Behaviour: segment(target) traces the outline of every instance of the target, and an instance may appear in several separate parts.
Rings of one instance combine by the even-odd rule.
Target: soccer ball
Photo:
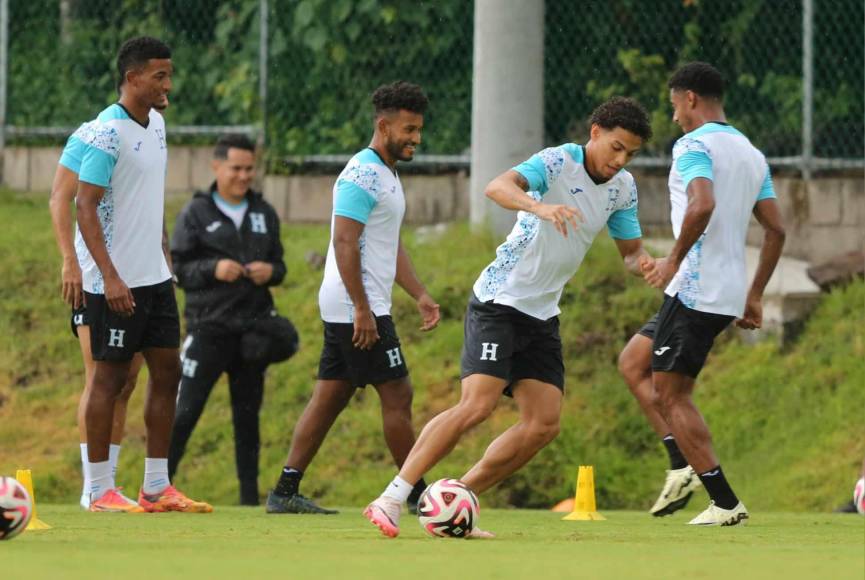
[[[31,499],[25,488],[15,479],[11,477],[0,476],[0,540],[9,540],[22,532],[27,526],[32,516],[33,508]]]
[[[865,477],[858,479],[854,489],[853,500],[855,504],[858,514],[865,515]]]
[[[418,515],[421,526],[431,536],[464,538],[477,526],[479,514],[479,506],[477,497],[467,486],[457,479],[441,479],[429,485],[421,495],[418,505]]]

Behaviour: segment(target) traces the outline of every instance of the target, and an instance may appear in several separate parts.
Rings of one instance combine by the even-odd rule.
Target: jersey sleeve
[[[80,168],[86,147],[84,140],[87,129],[86,124],[78,128],[68,139],[61,155],[59,163],[76,174],[80,172]]]
[[[607,221],[608,230],[612,238],[626,240],[640,238],[642,234],[638,218],[638,203],[636,183],[632,181],[628,199],[624,206],[613,211]]]
[[[765,199],[776,199],[777,197],[774,187],[771,175],[771,172],[767,164],[766,171],[766,175],[756,201],[761,201]]]
[[[361,165],[351,169],[338,179],[334,204],[334,215],[348,218],[366,224],[373,209],[377,203],[381,185],[380,177],[374,167]]]
[[[559,147],[552,147],[540,151],[527,160],[512,168],[526,179],[529,191],[535,191],[542,195],[546,193],[561,173],[564,162],[564,151]]]
[[[677,153],[675,161],[676,170],[680,175],[682,179],[684,189],[687,191],[688,186],[693,179],[702,178],[713,180],[713,171],[712,160],[709,154],[708,148],[699,140],[686,138],[682,138],[677,142],[676,147]]]
[[[99,124],[94,126],[85,136],[83,154],[79,174],[79,180],[88,183],[102,187],[108,187],[119,154],[120,144],[120,136],[113,127]]]

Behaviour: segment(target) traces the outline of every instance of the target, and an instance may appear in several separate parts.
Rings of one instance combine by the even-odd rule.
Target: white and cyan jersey
[[[637,216],[637,191],[634,179],[629,172],[622,170],[607,182],[596,184],[589,175],[584,163],[584,147],[570,143],[557,147],[544,149],[513,169],[525,177],[529,185],[529,195],[548,204],[561,204],[577,208],[585,219],[575,232],[569,224],[567,239],[550,222],[542,220],[532,213],[519,211],[516,224],[504,243],[498,247],[495,260],[485,268],[473,286],[474,293],[480,301],[507,305],[535,318],[546,320],[560,313],[558,305],[564,286],[577,271],[596,235],[606,226],[614,239],[634,239],[642,236]]]
[[[405,211],[405,201],[403,189],[397,174],[391,171],[374,150],[367,148],[353,156],[339,176],[333,188],[333,211],[331,227],[331,239],[328,250],[323,281],[319,294],[320,317],[326,322],[339,323],[350,323],[354,321],[354,307],[338,270],[333,243],[333,233],[335,216],[345,217],[366,224],[359,240],[362,281],[371,309],[376,316],[390,315],[392,300],[392,289],[395,277],[400,230]]]
[[[687,187],[694,178],[706,178],[713,182],[715,208],[705,231],[692,247],[665,291],[667,295],[676,296],[686,307],[703,312],[741,317],[744,311],[748,286],[745,257],[746,233],[755,204],[762,199],[776,198],[766,157],[740,132],[726,123],[707,123],[678,139],[673,149],[673,161],[668,181],[671,203],[671,219],[675,238],[679,237],[688,202]]]
[[[60,160],[61,164],[78,174],[80,181],[106,188],[97,210],[107,250],[120,277],[129,288],[153,285],[169,279],[171,275],[163,251],[164,192],[167,163],[167,150],[164,119],[158,112],[151,109],[147,126],[141,126],[120,104],[113,104],[99,114],[96,120],[82,125],[69,139]],[[84,290],[97,295],[104,292],[104,282],[101,273],[89,253],[80,231],[76,231],[76,252],[81,266]]]

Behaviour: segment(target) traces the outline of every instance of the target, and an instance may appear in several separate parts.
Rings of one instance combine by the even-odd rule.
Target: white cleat
[[[363,514],[372,524],[379,528],[383,535],[392,538],[398,537],[399,531],[399,522],[402,506],[400,502],[392,498],[381,496],[368,505]]]
[[[707,509],[690,521],[688,525],[711,526],[724,526],[745,525],[750,517],[746,508],[741,501],[733,509],[724,509],[719,507],[712,501]]]
[[[669,515],[685,507],[689,501],[693,493],[701,484],[699,477],[690,465],[680,469],[668,470],[663,490],[650,511],[653,516],[658,517]]]

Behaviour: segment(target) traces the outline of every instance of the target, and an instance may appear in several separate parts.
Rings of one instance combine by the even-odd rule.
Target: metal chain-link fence
[[[367,143],[370,127],[369,93],[381,83],[401,78],[423,84],[431,99],[423,152],[467,160],[471,131],[473,3],[468,0],[171,0],[0,0],[8,5],[5,137],[26,140],[42,135],[63,135],[116,98],[113,59],[122,40],[138,34],[154,34],[172,45],[176,72],[168,117],[173,134],[215,134],[230,125],[265,137],[272,168],[278,168],[285,157],[350,153]],[[730,120],[776,162],[796,166],[817,157],[816,166],[862,166],[865,138],[863,80],[863,4],[861,0],[595,0],[577,3],[566,0],[545,0],[545,140],[549,145],[587,137],[586,119],[597,104],[612,93],[635,96],[650,110],[656,137],[642,157],[645,163],[664,163],[679,129],[672,123],[665,80],[677,65],[696,58],[714,63],[725,73],[729,86],[726,104]],[[803,65],[810,50],[813,67]],[[514,83],[520,83],[520,71],[514,71]]]

